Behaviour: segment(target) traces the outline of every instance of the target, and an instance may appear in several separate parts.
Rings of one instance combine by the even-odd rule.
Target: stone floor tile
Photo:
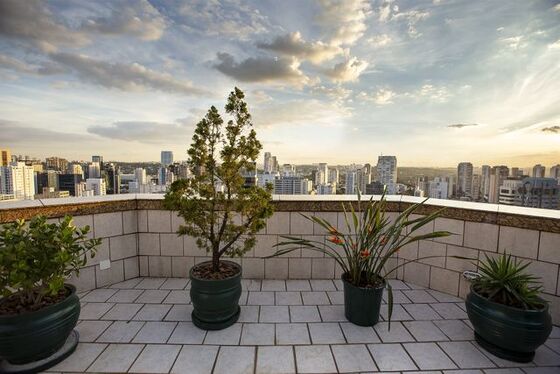
[[[338,369],[339,373],[355,372],[376,371],[377,368],[368,351],[365,345],[333,345],[331,347]]]
[[[255,347],[220,347],[213,374],[253,374],[255,362]]]
[[[396,304],[401,304],[412,303],[412,301],[408,298],[405,295],[402,290],[394,290],[392,291],[393,295],[393,303]],[[387,302],[389,295],[388,297],[388,292],[384,292],[383,295],[383,302]]]
[[[248,297],[248,291],[242,291],[240,297],[239,301],[239,305],[247,305]]]
[[[375,343],[380,342],[379,338],[372,327],[360,326],[354,324],[349,322],[344,322],[339,324],[348,343]]]
[[[553,326],[551,333],[549,337],[550,338],[560,338],[560,327],[558,326]]]
[[[403,307],[402,305],[398,304],[393,304],[393,308],[392,312],[391,321],[408,321],[413,320],[413,319]],[[388,305],[384,304],[385,305],[381,305],[380,312],[380,316],[381,316],[383,320],[388,321]]]
[[[111,297],[108,301],[109,302],[120,303],[131,303],[133,302],[142,294],[143,290],[135,289],[121,289],[112,296]]]
[[[406,321],[408,322],[403,322],[403,324],[413,336],[416,340],[420,342],[433,341],[447,341],[448,339],[436,326],[432,321]]]
[[[327,295],[332,305],[343,305],[344,303],[344,295],[343,291],[327,291]]]
[[[286,323],[290,322],[290,317],[289,310],[288,306],[260,306],[260,313],[259,322],[263,323]]]
[[[443,318],[438,314],[431,308],[429,304],[403,304],[403,306],[410,315],[416,320],[436,320]]]
[[[79,342],[93,342],[111,325],[111,321],[96,321],[90,320],[92,321],[81,321],[76,327],[77,332],[78,330],[79,336]]]
[[[535,365],[532,363],[514,363],[511,361],[500,358],[494,355],[487,351],[479,345],[476,341],[470,342],[482,353],[491,360],[494,364],[500,368],[509,368],[513,366],[517,367],[521,367],[526,368],[532,367]]]
[[[401,292],[414,303],[436,303],[437,301],[436,299],[425,290],[406,290]]]
[[[466,324],[461,320],[437,320],[433,322],[449,339],[454,341],[461,340],[474,340],[474,333],[472,329]]]
[[[380,371],[418,370],[418,369],[408,354],[400,344],[370,344],[368,347]]]
[[[347,321],[344,312],[344,305],[321,305],[318,306],[322,321],[327,322],[342,322]]]
[[[132,341],[135,343],[166,343],[176,326],[178,322],[146,322],[145,324]]]
[[[344,285],[343,287],[343,283],[341,279],[333,279],[332,281],[335,285],[338,291],[343,291]]]
[[[123,373],[128,371],[128,370],[142,350],[145,345],[139,344],[110,344],[88,369],[89,372],[102,373]]]
[[[457,367],[435,343],[405,343],[403,346],[411,357],[421,370],[433,370],[452,369],[456,369]]]
[[[274,345],[275,341],[275,324],[257,323],[259,324],[244,324],[242,331],[240,345]]]
[[[311,344],[308,328],[306,323],[295,323],[283,324],[276,324],[276,344],[281,345],[296,345]]]
[[[412,342],[415,340],[408,331],[404,327],[401,322],[391,322],[390,329],[388,329],[389,325],[388,322],[378,322],[374,327],[375,332],[377,333],[380,338],[382,342],[386,343],[407,342]]]
[[[453,303],[435,303],[430,306],[441,316],[445,319],[464,319],[468,318],[467,313],[463,310]]]
[[[215,346],[185,345],[182,348],[171,370],[171,374],[211,374],[218,351],[219,347]]]
[[[153,278],[145,277],[147,278],[143,278],[141,282],[136,285],[135,288],[148,290],[149,289],[157,289],[163,285],[163,283],[168,279],[164,278]]]
[[[276,305],[301,305],[303,304],[300,292],[294,291],[290,291],[288,292],[276,292],[275,296],[276,300]]]
[[[337,290],[335,284],[330,280],[317,280],[313,279],[311,280],[310,281],[311,287],[313,291],[335,291]]]
[[[306,305],[330,305],[330,301],[325,291],[305,291],[305,292],[301,292],[301,295],[303,300],[303,304]]]
[[[270,292],[252,291],[253,292],[249,292],[248,297],[247,305],[274,305],[275,303],[274,296],[274,292]]]
[[[127,321],[132,319],[137,312],[141,309],[143,305],[141,304],[117,303],[101,318],[104,320],[125,320]]]
[[[558,367],[528,367],[523,369],[523,371],[527,374],[558,374]]]
[[[179,322],[173,332],[168,341],[169,344],[202,344],[206,335],[206,331],[198,328],[191,322]]]
[[[189,291],[183,290],[171,290],[167,297],[164,299],[163,303],[168,304],[190,304],[191,302],[190,295]]]
[[[147,345],[140,354],[129,371],[136,373],[168,373],[172,366],[181,348],[179,345]]]
[[[207,332],[204,344],[221,345],[239,345],[241,332],[242,328],[242,324],[237,323],[227,328],[222,330],[210,331]]]
[[[163,320],[171,308],[171,305],[157,304],[145,304],[138,312],[134,317],[134,320],[149,321],[159,321]]]
[[[193,316],[191,316],[193,309],[193,305],[173,305],[163,320],[168,321],[191,321]]]
[[[244,290],[251,291],[261,291],[261,280],[249,279],[242,279],[242,287]]]
[[[494,369],[485,369],[483,372],[486,374],[524,374],[524,371],[519,368],[496,368]],[[482,373],[482,370],[476,370],[473,369],[469,370],[457,370],[455,371],[457,374],[461,374],[465,373],[469,374],[471,373],[475,374]],[[456,374],[452,371],[444,371],[444,374]]]
[[[144,322],[131,321],[132,322],[124,321],[116,321],[104,331],[101,335],[97,340],[97,342],[120,343],[126,343],[130,342],[142,327],[144,324]]]
[[[286,285],[284,280],[262,280],[261,289],[263,291],[286,291]]]
[[[100,319],[103,315],[113,307],[114,303],[87,303],[86,306],[82,305],[80,314],[79,318],[82,320],[96,320]]]
[[[560,353],[560,339],[556,339],[548,339],[545,344],[548,347],[557,353]]]
[[[140,283],[143,279],[144,278],[134,278],[128,280],[110,285],[109,288],[124,289],[129,289],[133,288]]]
[[[331,344],[344,343],[346,342],[343,334],[338,323],[326,323],[312,323],[308,324],[312,342],[312,344]]]
[[[456,296],[455,296],[438,291],[434,290],[428,290],[427,292],[432,296],[439,302],[443,302],[445,303],[449,302],[456,303],[460,303],[464,304],[464,300]]]
[[[240,315],[238,321],[239,322],[246,322],[255,323],[259,321],[259,312],[261,307],[259,306],[251,306],[241,305],[240,308]]]
[[[286,280],[286,285],[287,291],[311,291],[311,286],[308,280]]]
[[[85,296],[81,298],[81,301],[88,302],[106,302],[111,296],[117,292],[117,290],[115,289],[94,289],[86,294]]]
[[[63,361],[51,368],[52,371],[69,372],[84,372],[97,358],[104,350],[108,344],[84,343],[80,342],[73,353]]]
[[[329,346],[323,345],[316,345],[312,346],[295,346],[296,364],[298,373],[306,374],[307,373],[336,373],[337,371],[336,365]]]
[[[293,347],[289,346],[262,346],[258,347],[257,356],[256,373],[281,374],[285,374],[296,373],[294,360]]]
[[[560,355],[549,348],[545,346],[540,346],[536,351],[535,356],[533,361],[536,365],[541,366],[560,366]]]
[[[159,288],[159,289],[166,290],[184,290],[189,282],[189,280],[184,278],[168,278]]]
[[[394,279],[389,279],[388,281],[391,286],[392,289],[395,290],[409,290],[410,288],[406,283],[400,280]]]
[[[166,298],[170,291],[168,290],[160,290],[148,289],[150,290],[146,290],[136,299],[135,303],[147,303],[160,304]]]
[[[450,358],[462,369],[469,369],[492,368],[496,366],[470,342],[442,342],[438,344]]]
[[[289,306],[291,322],[320,322],[321,320],[317,306]]]
[[[458,369],[456,370],[444,370],[443,373],[446,374],[484,374],[482,370],[472,369]],[[501,370],[499,369],[486,369],[489,370]],[[497,374],[499,373],[494,373]],[[507,373],[502,373],[505,374]]]

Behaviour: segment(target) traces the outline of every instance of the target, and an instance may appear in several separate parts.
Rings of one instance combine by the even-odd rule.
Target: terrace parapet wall
[[[469,284],[461,275],[464,270],[475,270],[478,263],[485,255],[493,256],[506,251],[521,259],[533,261],[528,269],[543,280],[544,296],[550,303],[555,324],[560,324],[560,211],[556,211],[456,201],[430,199],[415,213],[422,215],[444,208],[441,217],[423,230],[448,230],[456,235],[415,243],[401,250],[391,265],[428,256],[442,257],[407,264],[392,276],[418,285],[462,297],[468,293]],[[204,252],[198,249],[194,240],[188,237],[178,237],[175,233],[182,221],[175,213],[163,210],[162,195],[136,195],[132,194],[89,198],[54,199],[0,203],[0,224],[20,219],[29,219],[42,213],[54,221],[66,215],[73,215],[77,225],[91,225],[91,235],[103,239],[97,256],[81,270],[79,278],[71,280],[82,290],[97,288],[140,276],[187,277],[189,268],[195,264],[210,259]],[[265,229],[258,234],[256,247],[240,259],[233,260],[243,265],[244,277],[267,279],[338,279],[341,274],[333,259],[327,258],[316,252],[300,249],[282,257],[267,259],[261,258],[273,253],[273,246],[285,235],[299,236],[326,241],[326,234],[322,228],[306,220],[300,213],[322,216],[344,233],[346,229],[341,203],[357,205],[356,197],[347,195],[326,196],[274,196],[275,213],[268,221]],[[387,207],[390,216],[394,216],[422,199],[406,196],[390,196]],[[110,260],[109,269],[101,270],[99,263],[104,260]],[[454,259],[454,255],[469,257],[472,261]]]

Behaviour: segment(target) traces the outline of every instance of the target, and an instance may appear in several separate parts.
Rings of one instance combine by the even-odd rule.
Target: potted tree
[[[40,362],[40,366],[33,368],[38,371],[52,366],[63,359],[76,348],[77,338],[63,354],[59,352],[50,359],[49,357],[62,348],[76,324],[80,313],[80,304],[75,287],[65,282],[69,275],[79,274],[79,269],[86,264],[88,254],[93,258],[100,239],[86,239],[90,227],[78,228],[73,225],[72,217],[68,216],[58,223],[48,223],[45,216],[37,216],[27,223],[22,220],[0,227],[0,284],[2,295],[0,302],[0,358],[12,366]],[[7,371],[7,366],[1,369]]]
[[[418,230],[438,217],[442,209],[421,218],[411,219],[410,217],[425,201],[412,205],[396,217],[393,222],[386,216],[386,199],[384,194],[379,201],[374,201],[373,197],[363,205],[358,192],[357,212],[351,204],[342,204],[345,220],[346,234],[340,231],[326,220],[316,216],[303,216],[324,228],[329,236],[325,242],[288,236],[282,236],[287,240],[277,244],[278,250],[270,257],[279,256],[303,247],[323,253],[336,261],[343,273],[345,316],[350,322],[362,326],[371,326],[378,323],[383,291],[386,287],[388,294],[388,315],[390,323],[393,306],[392,286],[387,281],[387,276],[402,266],[415,260],[403,261],[392,266],[389,260],[395,258],[400,249],[408,244],[425,239],[429,239],[451,235],[446,231],[437,231],[425,234],[413,235]],[[425,259],[439,256],[426,256]]]
[[[271,186],[265,189],[257,186],[255,178],[249,176],[256,173],[256,160],[262,147],[256,136],[242,91],[236,88],[229,95],[225,109],[232,118],[225,124],[217,109],[213,105],[202,120],[197,124],[188,153],[188,165],[193,177],[174,182],[166,194],[164,202],[166,208],[177,212],[184,220],[178,231],[178,235],[188,235],[195,238],[198,247],[211,254],[211,261],[200,263],[190,269],[191,288],[190,293],[193,306],[192,319],[194,324],[200,328],[214,330],[226,328],[237,321],[240,311],[238,303],[241,292],[241,266],[234,262],[222,260],[222,256],[239,257],[255,246],[255,233],[265,227],[266,218],[272,216]]]
[[[486,257],[484,261],[479,264],[479,274],[472,279],[470,292],[467,296],[466,303],[467,314],[474,328],[476,341],[484,348],[496,356],[509,360],[519,362],[532,362],[536,349],[546,341],[552,330],[552,323],[548,303],[539,296],[543,286],[538,285],[537,278],[525,272],[530,263],[512,259],[511,255],[505,253],[497,258]]]

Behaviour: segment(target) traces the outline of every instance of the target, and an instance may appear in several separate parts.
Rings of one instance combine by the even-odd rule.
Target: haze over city
[[[165,1],[85,2],[3,0],[0,4],[0,143],[20,153],[42,158],[59,154],[70,159],[86,159],[91,154],[103,154],[106,160],[139,161],[158,160],[160,149],[170,149],[181,160],[192,136],[193,126],[212,104],[222,109],[228,92],[236,85],[245,91],[256,128],[265,149],[289,163],[329,162],[334,164],[374,162],[379,154],[397,154],[400,166],[454,166],[467,159],[476,164],[554,165],[560,158],[560,4],[556,1],[367,1],[351,0],[340,4],[330,1],[169,2]]]

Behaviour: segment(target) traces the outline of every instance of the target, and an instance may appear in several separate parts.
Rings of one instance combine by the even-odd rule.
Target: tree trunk
[[[219,252],[219,247],[215,246],[213,247],[212,260],[212,271],[215,272],[219,272],[219,257],[220,259]]]

